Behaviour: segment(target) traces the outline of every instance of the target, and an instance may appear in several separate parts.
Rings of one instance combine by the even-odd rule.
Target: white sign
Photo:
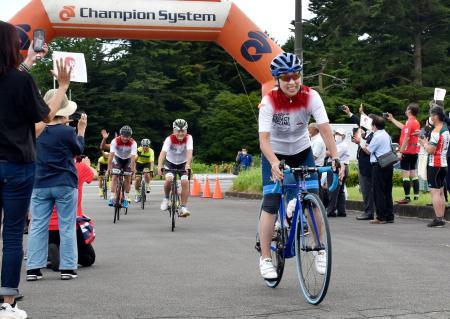
[[[71,77],[71,81],[87,83],[87,72],[84,54],[82,53],[62,52],[54,51],[53,54],[53,68],[55,73],[57,73],[56,61],[62,59],[65,61],[66,65],[69,65],[72,69]]]
[[[370,131],[372,130],[372,119],[366,115],[362,114],[361,113],[360,122],[360,126],[365,128]]]
[[[434,93],[434,100],[437,101],[444,101],[446,93],[446,90],[441,88],[435,88]]]
[[[55,28],[71,28],[85,24],[89,24],[90,28],[95,28],[99,25],[107,26],[108,28],[120,30],[125,26],[135,26],[139,29],[146,27],[158,27],[189,28],[193,27],[208,28],[222,28],[226,22],[231,6],[231,2],[182,1],[166,0],[130,0],[126,1],[122,0],[112,0],[108,1],[78,0],[65,1],[59,0],[41,0],[52,23],[56,23]]]

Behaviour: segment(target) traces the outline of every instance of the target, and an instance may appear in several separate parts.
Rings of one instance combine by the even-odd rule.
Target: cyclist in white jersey
[[[160,208],[164,211],[168,209],[168,204],[171,186],[171,183],[174,177],[172,170],[186,170],[182,173],[178,173],[180,177],[182,190],[181,193],[181,202],[180,217],[187,217],[191,214],[187,208],[187,203],[189,195],[189,185],[188,172],[190,169],[193,153],[193,140],[191,135],[187,134],[188,123],[182,119],[178,119],[173,122],[173,134],[165,139],[161,152],[158,159],[158,175],[163,176],[163,167],[166,174],[164,188],[165,195]]]
[[[108,161],[108,173],[111,173],[112,168],[121,169],[125,172],[130,172],[135,173],[136,169],[137,147],[137,143],[131,138],[132,134],[132,130],[130,126],[126,125],[120,129],[120,134],[117,138],[113,139],[110,145],[110,153]],[[125,191],[124,208],[127,208],[131,200],[129,194],[131,186],[131,176],[125,176],[125,181],[124,185]],[[111,182],[111,194],[108,205],[113,207],[118,176],[113,174]]]
[[[312,115],[318,125],[319,131],[332,158],[332,165],[336,168],[340,167],[336,145],[323,102],[318,92],[306,86],[301,84],[301,72],[304,64],[296,55],[283,52],[274,59],[270,66],[271,72],[279,86],[264,96],[259,107],[259,138],[262,157],[263,200],[259,231],[261,249],[260,268],[261,275],[264,279],[272,280],[277,278],[277,273],[272,263],[270,244],[281,199],[281,194],[274,194],[270,192],[276,180],[283,180],[283,174],[278,166],[283,159],[289,167],[308,166],[315,166],[307,127]],[[321,249],[315,257],[315,265],[317,273],[324,274],[327,260],[326,251]],[[313,173],[306,180],[306,186],[309,192],[317,193],[319,188],[317,174]],[[340,176],[341,180],[344,172],[341,168]]]

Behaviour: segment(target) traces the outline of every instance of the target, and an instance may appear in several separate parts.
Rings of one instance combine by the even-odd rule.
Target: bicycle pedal
[[[261,250],[260,242],[258,242],[260,241],[256,242],[254,247],[256,251],[258,251],[260,254]]]

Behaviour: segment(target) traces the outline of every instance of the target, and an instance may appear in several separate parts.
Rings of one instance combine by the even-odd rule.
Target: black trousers
[[[348,169],[348,165],[342,164],[345,165],[345,174],[343,180],[333,192],[328,192],[328,198],[329,200],[327,208],[327,214],[333,214],[337,209],[337,215],[341,215],[346,213],[346,202],[344,189],[349,170]],[[333,178],[333,176],[330,172],[327,177],[327,183],[330,188]]]
[[[377,219],[381,221],[390,221],[394,220],[393,208],[392,189],[393,168],[394,167],[390,166],[383,168],[377,164],[372,164],[372,179],[374,200],[376,212]]]
[[[92,265],[95,261],[95,256],[96,258],[95,252],[91,244],[85,244],[82,233],[79,227],[77,227],[77,236],[78,258],[78,264],[82,265],[83,267],[87,267]],[[52,243],[56,244],[59,249],[60,241],[59,230],[49,230],[49,244]]]

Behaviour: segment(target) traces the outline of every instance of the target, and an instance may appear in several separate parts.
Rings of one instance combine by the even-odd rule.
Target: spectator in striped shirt
[[[429,140],[423,137],[420,138],[420,142],[429,155],[428,155],[427,178],[432,198],[433,207],[435,211],[436,218],[427,225],[429,227],[441,227],[445,226],[444,214],[445,212],[444,183],[447,172],[447,154],[450,138],[450,134],[447,126],[444,122],[445,116],[443,108],[436,106],[430,110],[430,119],[434,127]]]

